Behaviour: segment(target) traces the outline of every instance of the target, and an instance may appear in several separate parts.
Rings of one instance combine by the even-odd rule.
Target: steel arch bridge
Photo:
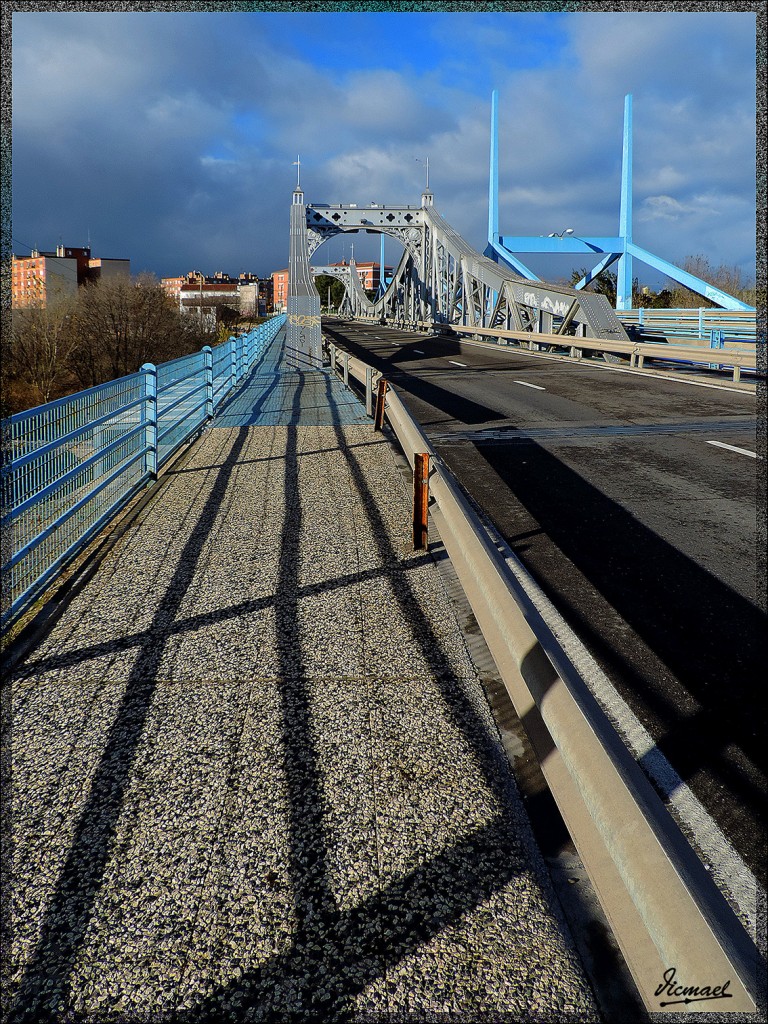
[[[288,346],[296,366],[321,366],[320,299],[313,281],[313,273],[328,273],[345,281],[346,289],[345,307],[352,316],[374,319],[406,328],[438,323],[611,340],[628,340],[626,333],[607,299],[599,294],[525,278],[515,271],[478,253],[443,219],[434,206],[432,192],[424,190],[419,206],[305,204],[303,194],[297,183],[291,210],[291,242],[289,267]],[[403,254],[384,293],[373,302],[367,298],[352,260],[347,268],[311,267],[309,260],[318,247],[337,234],[361,232],[391,236],[403,246]]]

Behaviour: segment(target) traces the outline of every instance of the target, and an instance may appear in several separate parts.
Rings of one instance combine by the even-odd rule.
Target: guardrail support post
[[[141,371],[144,375],[144,399],[143,416],[145,423],[145,445],[146,451],[144,463],[146,472],[150,479],[157,479],[157,464],[158,460],[157,441],[157,369],[154,363],[142,364]]]
[[[343,379],[344,385],[347,389],[349,386],[349,354],[345,352],[343,359]]]
[[[374,430],[378,431],[383,428],[385,403],[387,388],[387,381],[382,377],[378,383],[378,388],[374,426]]]
[[[204,366],[206,389],[206,418],[210,420],[213,416],[213,379],[212,350],[210,346],[205,346],[202,350],[204,361]]]
[[[429,454],[423,453],[414,453],[413,488],[413,544],[415,550],[425,550],[428,545],[428,515],[429,493]]]
[[[366,405],[366,413],[370,418],[373,414],[372,383],[373,369],[370,367],[366,367],[365,375],[366,375],[365,385]]]

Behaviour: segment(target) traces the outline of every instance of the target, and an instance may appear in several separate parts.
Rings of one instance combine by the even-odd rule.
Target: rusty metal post
[[[415,550],[423,550],[427,548],[428,542],[429,470],[429,455],[425,453],[414,453],[413,487],[413,544]]]
[[[374,426],[374,430],[381,430],[384,422],[384,413],[387,385],[387,381],[382,377],[378,383],[378,389],[376,405],[376,412]]]

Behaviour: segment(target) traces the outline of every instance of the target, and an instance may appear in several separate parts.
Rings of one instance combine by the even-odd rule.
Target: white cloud
[[[14,14],[14,234],[46,245],[88,223],[94,236],[111,237],[122,254],[129,247],[138,263],[174,259],[158,269],[167,274],[205,263],[205,245],[226,235],[235,262],[254,258],[258,238],[261,271],[287,260],[287,219],[298,151],[302,159],[302,182],[309,200],[417,203],[424,183],[423,158],[430,159],[430,181],[438,210],[476,248],[484,247],[487,210],[490,90],[500,91],[500,193],[502,233],[538,235],[573,225],[583,234],[614,234],[618,221],[624,93],[634,93],[634,192],[638,242],[670,258],[682,225],[687,249],[707,252],[715,264],[754,249],[754,17],[736,14],[603,13],[404,16],[402,38],[372,40],[366,66],[359,51],[333,64],[322,43],[333,36],[334,14],[312,15],[311,27],[328,26],[316,49],[293,47],[291,29],[302,15],[174,13]]]

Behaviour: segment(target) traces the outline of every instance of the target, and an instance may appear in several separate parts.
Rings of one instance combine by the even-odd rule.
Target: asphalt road
[[[756,402],[753,395],[599,367],[484,348],[429,336],[340,321],[324,321],[324,332],[344,348],[385,372],[458,480],[488,517],[584,644],[679,775],[696,795],[755,876],[765,887],[765,670],[767,663],[764,562],[760,540],[765,462],[756,455]]]

